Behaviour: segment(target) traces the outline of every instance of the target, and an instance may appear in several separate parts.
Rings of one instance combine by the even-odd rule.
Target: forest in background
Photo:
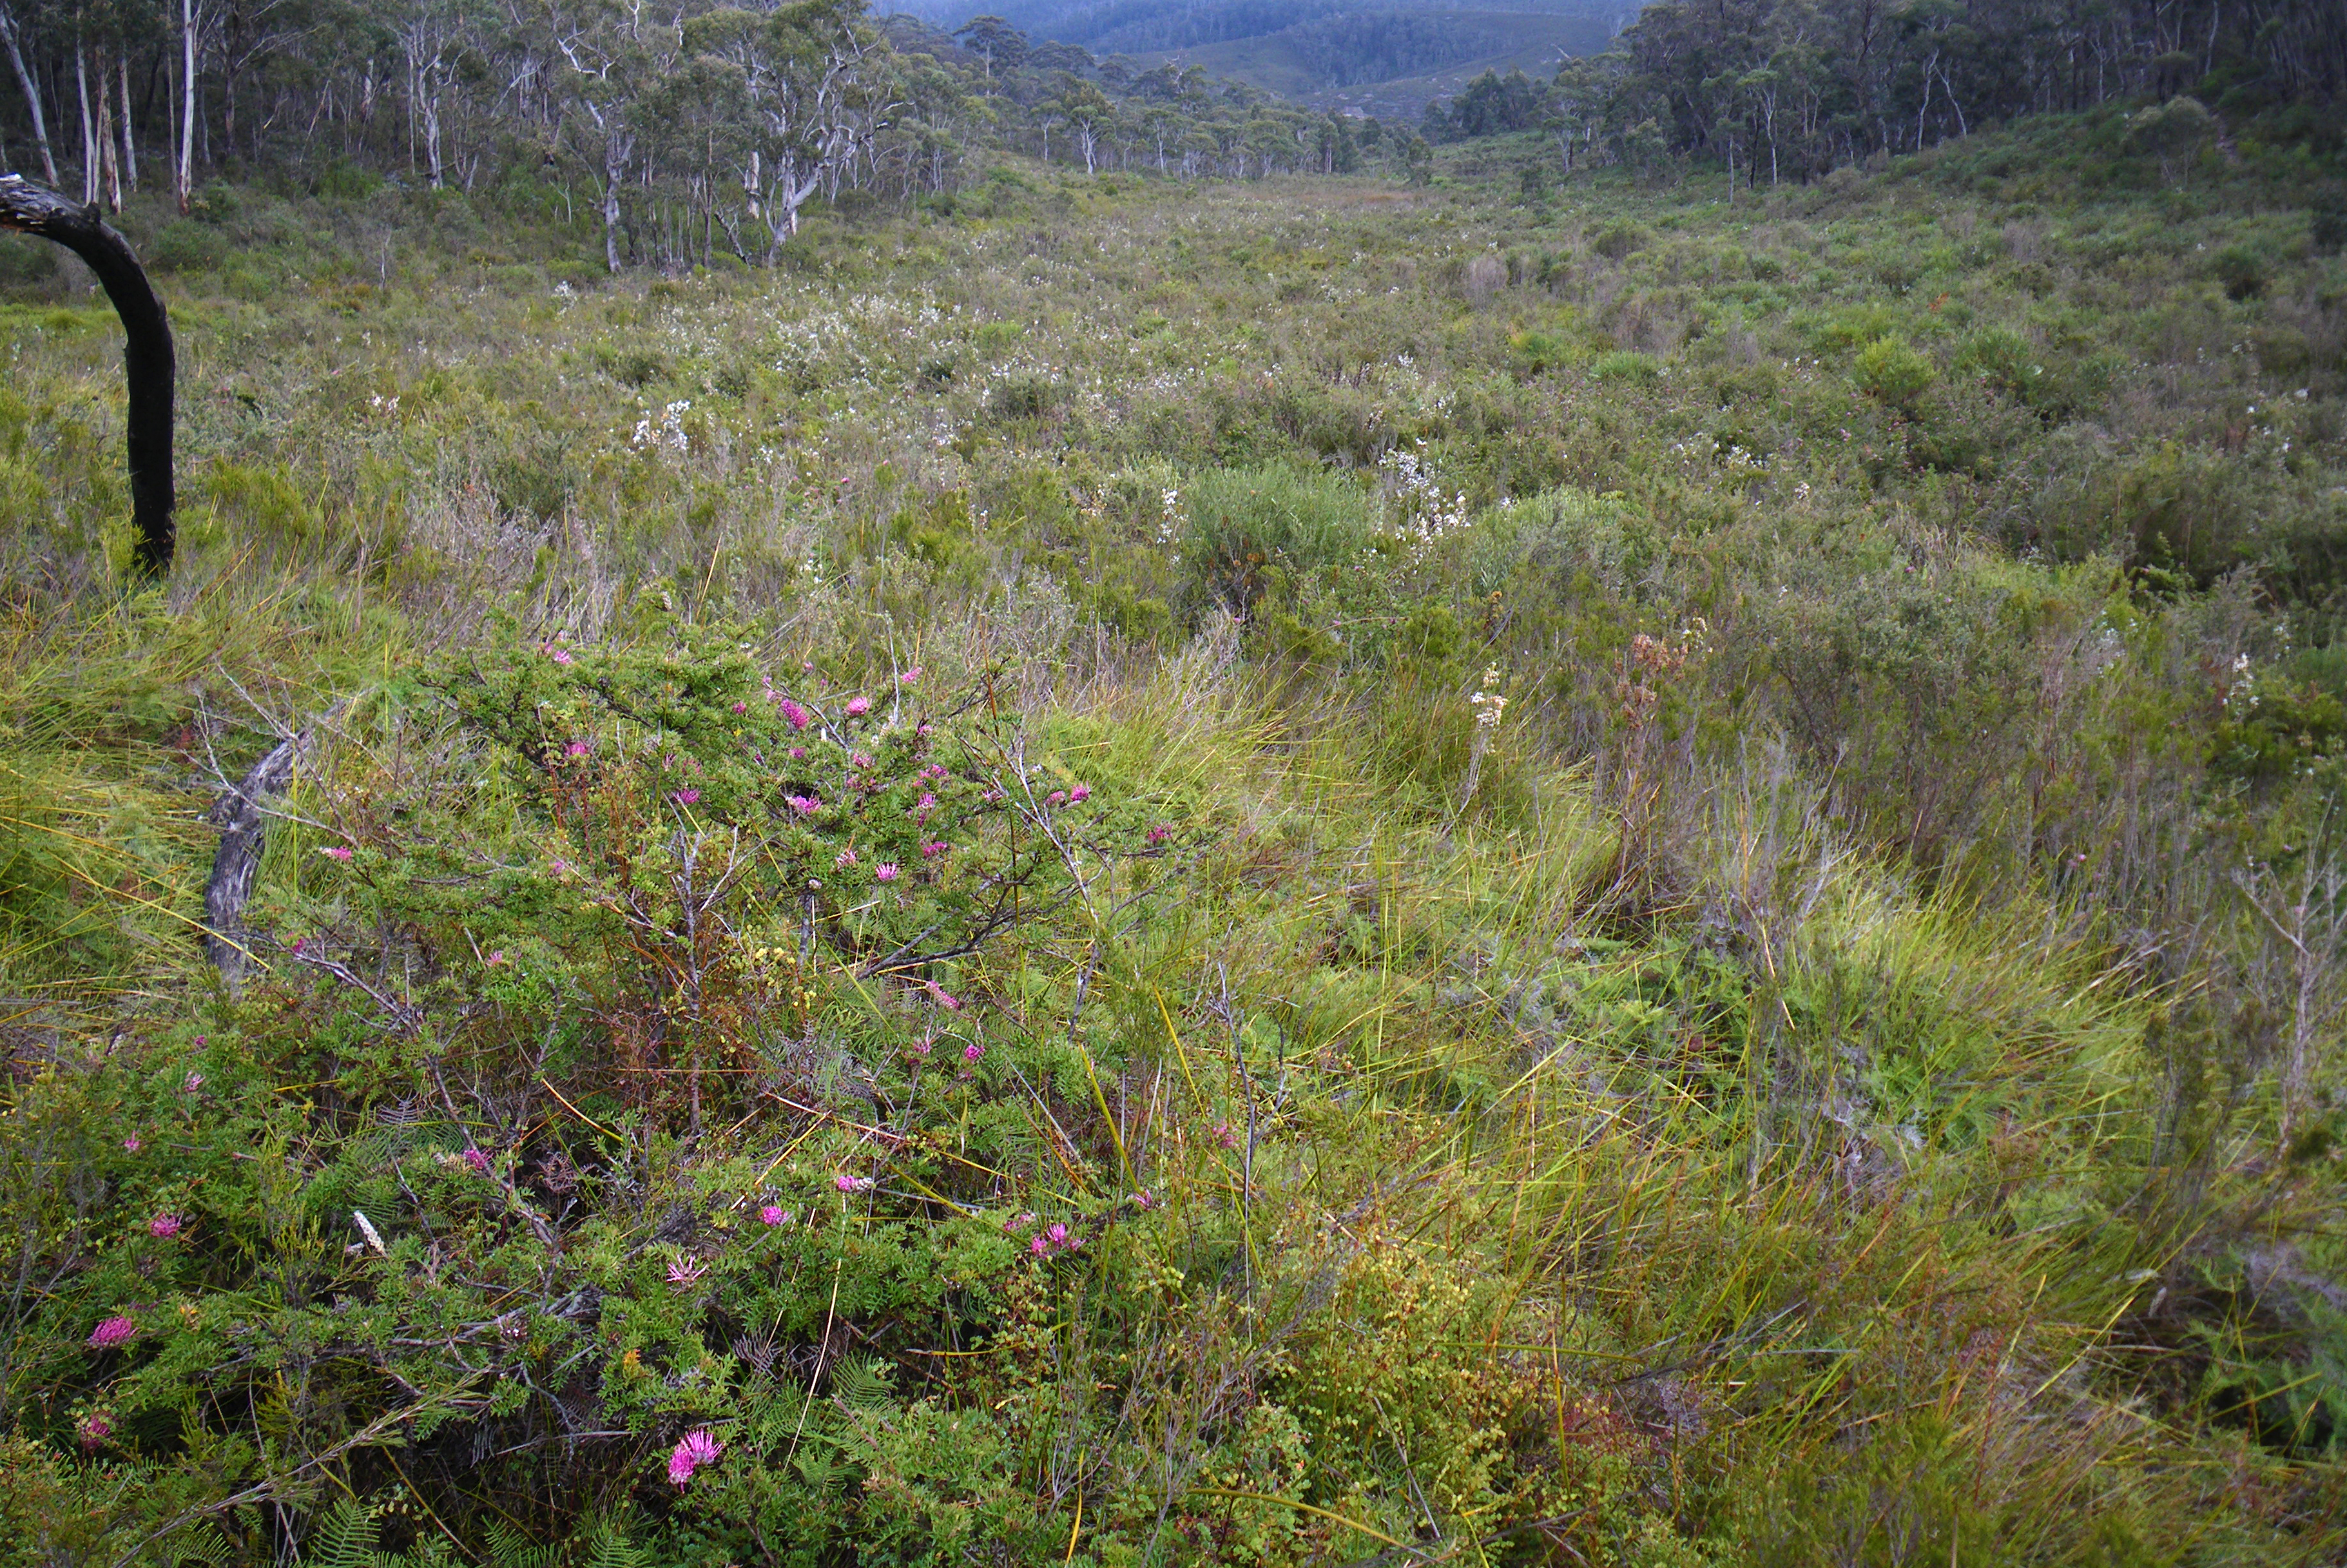
[[[2347,261],[2338,117],[2280,9],[2231,32],[2199,75],[2160,75],[2157,32],[2096,21],[2107,87],[1988,127],[1968,67],[1875,78],[1902,144],[1874,144],[1856,56],[1831,56],[1815,136],[1756,173],[1748,102],[1706,144],[1664,111],[1693,76],[1623,71],[1594,138],[1541,122],[1431,141],[1047,44],[809,8],[567,36],[643,95],[559,108],[560,144],[487,88],[443,100],[440,179],[402,128],[430,84],[338,120],[348,77],[279,65],[240,79],[235,152],[176,192],[140,128],[117,213],[168,299],[181,349],[181,548],[166,581],[129,579],[118,333],[77,262],[0,240],[0,1048],[1,1563],[791,1563],[2324,1564],[2347,1545],[2346,1206]],[[763,244],[733,167],[800,156],[758,106],[819,98],[865,136]],[[206,956],[204,882],[240,788],[274,754],[264,853],[222,968]],[[985,111],[921,177],[892,81],[934,68]],[[1155,102],[1276,150],[1162,158],[1135,125]],[[1075,84],[1107,101],[1088,146],[1051,109]],[[583,167],[629,140],[614,218]]]

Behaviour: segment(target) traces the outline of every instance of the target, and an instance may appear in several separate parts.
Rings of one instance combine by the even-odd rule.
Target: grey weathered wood
[[[249,958],[241,916],[265,844],[265,799],[288,788],[309,736],[306,732],[287,737],[263,757],[215,805],[210,815],[222,830],[206,891],[206,955],[224,979],[232,983],[244,974]]]
[[[168,313],[125,238],[102,221],[95,205],[86,208],[13,173],[0,176],[0,228],[43,237],[74,251],[94,272],[123,323],[126,342],[127,446],[138,567],[143,574],[167,574],[176,547],[172,461],[175,362]]]

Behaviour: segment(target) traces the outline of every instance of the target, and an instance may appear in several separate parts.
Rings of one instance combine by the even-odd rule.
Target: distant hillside
[[[1326,108],[1414,119],[1428,100],[1454,94],[1487,68],[1546,77],[1562,57],[1601,53],[1613,34],[1610,23],[1596,15],[1460,10],[1352,14],[1301,22],[1272,34],[1133,52],[1145,63],[1204,67],[1210,74],[1245,80],[1285,98]]]
[[[997,15],[1034,38],[1081,46],[1097,56],[1125,56],[1147,65],[1173,63],[1245,81],[1286,99],[1389,116],[1415,117],[1426,100],[1455,92],[1486,67],[1546,76],[1562,56],[1599,53],[1638,8],[1625,0],[1531,0],[1469,6],[1423,3],[1364,8],[1353,0],[1210,0],[1170,6],[1160,0],[915,0],[911,13],[949,28],[979,14]]]

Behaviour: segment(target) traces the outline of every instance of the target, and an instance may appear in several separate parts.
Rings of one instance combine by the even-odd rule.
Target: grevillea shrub
[[[223,1475],[279,1474],[332,1452],[360,1487],[396,1481],[380,1440],[396,1430],[408,1468],[464,1470],[487,1488],[572,1486],[669,1511],[714,1509],[728,1528],[813,1544],[859,1527],[841,1477],[921,1467],[869,1413],[903,1405],[841,1358],[960,1343],[1000,1318],[1013,1287],[1038,1300],[1140,1206],[1110,1186],[1036,1193],[1038,1103],[1087,1071],[1071,1030],[1034,1028],[1065,989],[1026,982],[1002,951],[1034,927],[1150,903],[1174,853],[1163,806],[1060,769],[985,685],[940,697],[915,670],[828,681],[804,666],[774,672],[722,635],[681,631],[647,649],[517,642],[435,665],[357,708],[279,838],[288,873],[250,906],[256,978],[157,1040],[143,1076],[101,1070],[49,1107],[60,1127],[119,1123],[128,1135],[77,1157],[112,1227],[38,1311],[14,1370],[51,1389],[51,1442],[100,1455],[181,1456]],[[978,1454],[944,1429],[906,1440]],[[863,1402],[809,1396],[844,1377]]]

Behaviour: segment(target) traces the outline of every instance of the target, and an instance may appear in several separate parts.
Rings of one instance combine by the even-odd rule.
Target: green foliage
[[[1914,350],[1903,337],[1893,334],[1876,338],[1860,351],[1855,363],[1855,377],[1860,391],[1890,408],[1911,413],[1917,401],[1937,378],[1936,365]]]
[[[600,1563],[1333,1562],[1396,1552],[1675,1564],[1868,1559],[2242,1563],[2337,1554],[2338,994],[2319,878],[2342,768],[2337,300],[2251,146],[2160,176],[2115,113],[1975,136],[1875,174],[1737,189],[1625,134],[1531,211],[1520,171],[1554,141],[1449,143],[1409,174],[1187,186],[1131,168],[1098,183],[1008,152],[943,201],[804,221],[798,276],[725,272],[601,283],[544,190],[205,194],[231,260],[169,285],[190,357],[186,553],[169,591],[123,598],[108,564],[121,503],[105,314],[36,282],[3,311],[0,967],[11,1001],[0,1197],[30,1280],[0,1317],[5,1558]],[[190,937],[213,847],[208,795],[307,723],[299,782],[273,804],[236,989],[217,983]],[[2264,257],[2264,292],[2228,300],[2210,258],[2237,243]]]

